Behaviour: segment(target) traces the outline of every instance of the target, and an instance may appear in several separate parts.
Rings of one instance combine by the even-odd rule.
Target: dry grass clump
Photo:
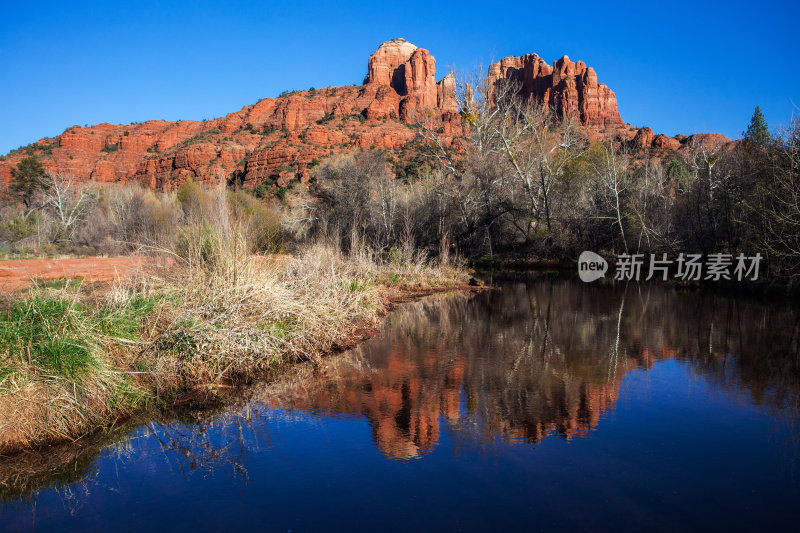
[[[348,257],[332,245],[319,243],[305,248],[294,258],[283,256],[264,256],[236,253],[236,240],[207,235],[207,247],[183,259],[186,267],[167,270],[150,279],[160,293],[174,295],[176,305],[167,306],[157,329],[163,331],[151,344],[150,351],[158,355],[157,366],[178,377],[181,384],[202,385],[211,388],[259,373],[285,361],[314,359],[340,346],[348,345],[356,331],[372,328],[385,311],[391,285],[394,291],[404,280],[418,288],[461,282],[455,269],[447,269],[446,275],[434,268],[419,265],[397,268],[378,262],[376,257],[366,252],[357,257]],[[210,256],[203,256],[209,249],[214,250]]]
[[[35,287],[0,318],[0,451],[77,437],[146,405],[172,405],[195,401],[206,402],[217,393],[295,360],[314,360],[338,347],[347,346],[360,331],[373,328],[386,309],[390,292],[402,287],[426,288],[463,282],[463,271],[448,265],[434,265],[418,254],[378,254],[359,245],[347,256],[334,245],[319,242],[303,248],[295,257],[253,252],[264,247],[265,233],[221,192],[216,196],[204,193],[202,209],[197,207],[192,223],[181,227],[173,244],[161,250],[172,260],[103,291],[77,286]]]

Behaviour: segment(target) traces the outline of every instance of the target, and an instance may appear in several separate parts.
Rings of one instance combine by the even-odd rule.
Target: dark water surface
[[[658,286],[601,287],[558,279],[502,282],[501,289],[472,297],[460,294],[438,296],[397,308],[379,336],[352,351],[329,359],[319,370],[302,366],[281,382],[254,386],[226,410],[130,427],[113,438],[55,449],[44,456],[0,462],[0,529],[29,531],[158,530],[378,531],[659,530],[797,530],[800,517],[800,416],[799,312],[787,305],[772,305],[712,295],[683,294]]]

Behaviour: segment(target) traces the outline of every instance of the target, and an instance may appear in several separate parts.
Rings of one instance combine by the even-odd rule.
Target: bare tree
[[[614,144],[613,140],[609,137],[608,141],[598,145],[596,156],[590,159],[593,173],[600,190],[601,201],[604,205],[597,209],[593,217],[599,219],[608,219],[612,220],[618,231],[624,249],[627,254],[629,249],[625,228],[627,215],[624,198],[628,192],[630,182],[629,177],[630,162],[626,154],[618,149]]]
[[[440,194],[448,194],[459,209],[465,232],[483,235],[482,239],[490,248],[494,235],[510,244],[531,242],[534,236],[545,237],[545,242],[551,242],[555,223],[561,208],[556,190],[563,178],[566,167],[583,153],[585,143],[574,120],[560,121],[534,96],[524,96],[521,83],[512,79],[491,80],[477,71],[471,74],[462,74],[457,80],[457,93],[466,142],[455,147],[447,144],[439,133],[435,115],[417,124],[419,133],[429,150],[429,158],[439,164],[459,185],[443,189]]]
[[[44,209],[51,213],[59,224],[62,235],[56,237],[62,237],[65,241],[70,241],[79,223],[97,204],[98,193],[96,188],[86,183],[77,182],[73,175],[66,175],[59,173],[47,173],[46,181],[47,185],[47,191],[44,197]]]
[[[689,172],[689,179],[685,184],[681,184],[679,191],[685,204],[683,215],[693,245],[705,253],[711,253],[719,248],[726,239],[729,247],[734,246],[733,228],[736,222],[732,211],[731,200],[733,185],[733,175],[719,146],[712,146],[700,139],[696,139],[689,144],[683,155],[683,160]]]
[[[781,132],[773,157],[772,168],[773,182],[767,192],[768,201],[765,207],[766,234],[762,236],[762,241],[766,249],[784,261],[787,276],[794,278],[800,277],[800,118],[795,116],[790,125]]]

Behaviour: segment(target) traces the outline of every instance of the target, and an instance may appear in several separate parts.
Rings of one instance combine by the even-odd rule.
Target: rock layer
[[[247,188],[265,183],[275,188],[309,180],[317,163],[334,153],[361,148],[381,148],[393,153],[393,158],[401,160],[411,152],[405,148],[416,138],[415,121],[427,121],[437,130],[447,145],[464,132],[457,103],[455,78],[450,74],[436,82],[435,58],[427,51],[399,38],[382,43],[368,60],[368,74],[361,85],[292,92],[265,99],[220,118],[204,121],[151,121],[126,125],[100,124],[89,127],[72,126],[56,138],[46,138],[12,152],[0,161],[0,187],[6,187],[10,180],[10,170],[25,156],[36,155],[48,170],[72,175],[79,179],[112,182],[137,181],[153,189],[175,189],[188,178],[203,183],[238,180]],[[507,57],[489,68],[490,81],[516,80],[524,97],[538,98],[561,118],[576,117],[591,136],[612,134],[640,149],[651,147],[674,151],[687,144],[691,138],[656,135],[648,128],[637,129],[622,123],[613,91],[598,81],[594,70],[580,61],[575,63],[565,56],[550,65],[534,53],[519,57]],[[709,143],[728,142],[710,133]]]
[[[596,129],[607,129],[625,126],[618,112],[615,93],[604,84],[598,84],[596,72],[582,61],[572,62],[566,54],[551,66],[535,53],[518,57],[507,57],[490,66],[488,76],[494,84],[506,79],[518,83],[522,94],[526,97],[539,99],[547,109],[553,111],[559,119],[576,118],[582,125]]]
[[[399,152],[416,137],[416,130],[408,125],[419,119],[433,120],[448,142],[461,131],[453,76],[447,76],[437,84],[435,80],[435,60],[428,51],[399,38],[382,44],[368,60],[368,74],[362,85],[290,92],[277,98],[267,98],[221,118],[205,121],[151,121],[126,125],[99,124],[91,127],[72,126],[56,138],[47,138],[13,152],[0,163],[0,185],[5,187],[10,179],[10,169],[29,154],[39,157],[46,169],[98,182],[122,182],[134,180],[154,189],[175,189],[189,177],[203,184],[238,179],[248,188],[263,183],[284,187],[293,181],[306,182],[311,176],[313,166],[330,154],[358,148],[378,148]]]

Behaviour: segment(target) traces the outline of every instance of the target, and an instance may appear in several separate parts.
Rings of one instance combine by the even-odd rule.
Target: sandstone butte
[[[294,91],[275,98],[267,98],[223,117],[203,121],[181,120],[172,122],[156,120],[126,125],[100,124],[88,127],[72,126],[55,138],[45,138],[10,153],[0,164],[0,184],[4,189],[10,180],[10,170],[23,158],[35,154],[47,170],[99,182],[138,182],[155,190],[174,189],[188,179],[208,184],[237,179],[248,188],[264,183],[272,187],[286,186],[296,180],[305,183],[314,175],[313,167],[329,155],[358,148],[385,148],[397,161],[407,158],[417,134],[414,122],[425,120],[434,125],[445,144],[451,144],[465,131],[456,100],[456,81],[451,73],[436,82],[435,58],[427,51],[399,38],[382,43],[368,60],[368,73],[361,85]],[[581,61],[575,63],[565,56],[550,65],[534,53],[518,57],[507,57],[489,67],[489,79],[517,79],[525,97],[538,98],[560,117],[574,117],[590,135],[597,137],[610,133],[638,148],[652,147],[657,151],[676,151],[696,140],[718,146],[730,142],[725,136],[714,134],[669,137],[654,134],[650,128],[637,129],[621,121],[614,92],[604,84],[598,84],[596,72]]]

